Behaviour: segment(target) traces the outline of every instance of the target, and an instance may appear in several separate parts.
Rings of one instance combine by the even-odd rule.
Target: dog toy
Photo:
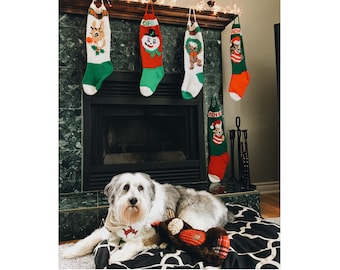
[[[230,241],[225,229],[221,227],[214,227],[205,232],[205,231],[192,228],[188,223],[179,218],[172,218],[154,225],[159,234],[162,241],[166,242],[171,247],[184,250],[206,263],[207,265],[216,266],[220,266],[226,257],[227,257],[230,245]]]

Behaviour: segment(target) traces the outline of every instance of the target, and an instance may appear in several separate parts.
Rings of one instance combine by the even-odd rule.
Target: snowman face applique
[[[152,52],[158,49],[160,45],[160,40],[158,36],[156,35],[154,30],[153,29],[149,29],[149,32],[142,37],[142,42],[141,42],[144,48],[148,51]]]

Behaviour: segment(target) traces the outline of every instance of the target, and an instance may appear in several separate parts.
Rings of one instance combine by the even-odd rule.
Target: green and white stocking
[[[204,47],[202,33],[200,28],[197,22],[194,9],[192,10],[194,17],[194,22],[192,25],[190,19],[191,13],[191,9],[189,9],[189,13],[186,32],[185,31],[184,46],[184,66],[185,74],[183,82],[181,88],[182,97],[187,100],[194,98],[198,95],[202,88],[204,80],[203,68],[204,62]]]
[[[109,15],[102,0],[101,4],[98,8],[93,0],[88,10],[86,30],[86,39],[87,61],[86,70],[82,81],[84,92],[89,95],[93,95],[97,93],[105,79],[110,76],[113,70],[113,66],[110,57],[110,47],[111,33],[109,21]]]

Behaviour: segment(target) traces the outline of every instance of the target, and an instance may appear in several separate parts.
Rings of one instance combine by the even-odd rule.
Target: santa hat
[[[221,129],[222,127],[222,121],[221,120],[217,120],[215,121],[214,121],[210,127],[212,129],[217,128]]]
[[[237,36],[233,38],[232,38],[231,42],[236,44],[240,44],[240,38],[241,37]]]

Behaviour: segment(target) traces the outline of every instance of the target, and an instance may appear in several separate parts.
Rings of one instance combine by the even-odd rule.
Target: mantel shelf
[[[111,7],[104,1],[106,7],[110,14],[110,18],[117,19],[131,20],[140,21],[142,18],[145,11],[145,4],[134,2],[130,2],[128,3],[124,1],[111,0]],[[172,7],[154,4],[155,14],[160,24],[186,25],[188,16],[188,8]],[[205,28],[222,30],[237,17],[237,14],[223,13],[219,13],[215,14],[211,11],[196,11],[196,18],[201,28]],[[81,15],[86,15],[90,4],[91,0],[86,1],[84,0],[60,0],[60,13],[76,14]]]

